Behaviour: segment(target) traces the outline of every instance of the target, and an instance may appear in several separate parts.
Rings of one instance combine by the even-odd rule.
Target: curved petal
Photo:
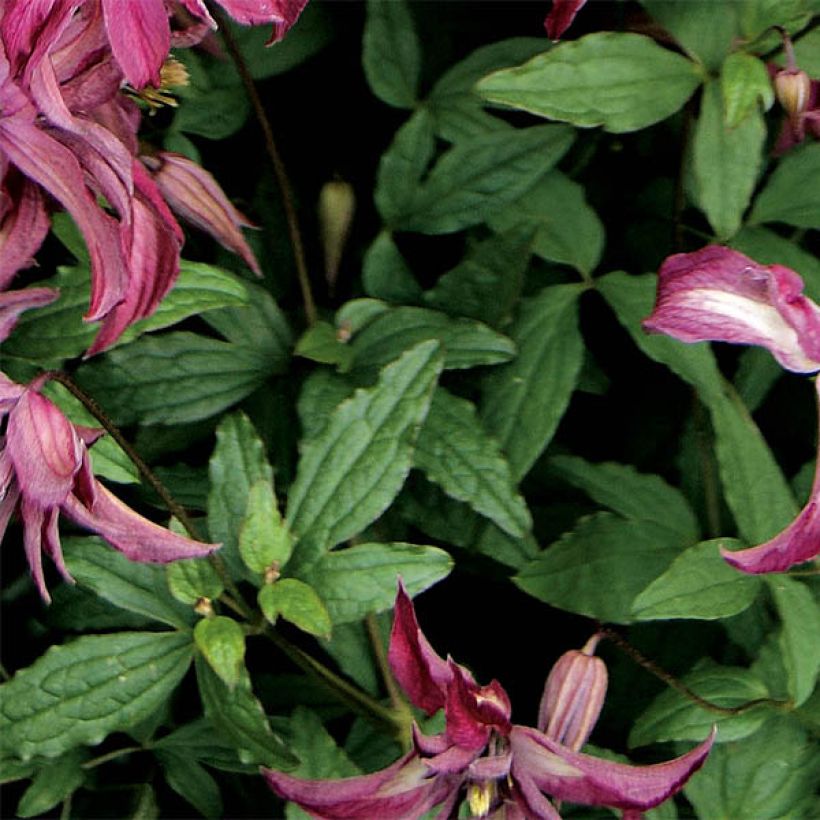
[[[12,194],[12,206],[0,222],[0,289],[7,288],[18,271],[32,265],[34,255],[39,249],[48,232],[49,221],[42,194],[37,186],[24,179],[19,187],[19,191]],[[0,338],[3,338],[1,329]]]
[[[503,736],[509,733],[511,708],[509,699],[503,687],[496,681],[484,687],[478,687],[460,666],[449,660],[453,678],[452,683],[448,686],[445,710],[446,720],[446,736],[448,740],[460,747],[478,752],[486,746],[490,733],[494,730]]]
[[[572,751],[537,731],[526,727],[514,726],[510,738],[513,755],[512,777],[523,785],[529,780],[541,790],[557,799],[587,805],[602,805],[615,808],[645,810],[656,806],[681,789],[692,774],[703,765],[714,741],[715,731],[702,743],[686,754],[665,763],[643,766],[636,766],[614,762]]]
[[[59,297],[59,291],[48,288],[27,288],[23,290],[0,292],[0,341],[5,340],[10,334],[17,322],[20,314],[29,309],[43,306],[51,303]],[[0,393],[0,408],[2,405],[2,393]],[[2,248],[0,244],[0,253]]]
[[[171,34],[167,11],[163,0],[101,0],[105,24],[112,50],[117,61],[129,82],[138,89],[150,83],[156,87],[160,86],[160,69],[170,50]]]
[[[586,0],[553,0],[551,9],[545,20],[545,28],[547,33],[551,40],[559,40],[563,34],[571,24],[580,9],[586,2]]]
[[[759,345],[767,348],[783,367],[796,372],[814,372],[820,370],[820,307],[802,294],[803,282],[796,273],[780,265],[762,266],[736,251],[721,246],[708,246],[696,252],[673,255],[665,260],[659,272],[658,293],[654,312],[642,324],[647,331],[664,333],[685,342],[714,341]]]

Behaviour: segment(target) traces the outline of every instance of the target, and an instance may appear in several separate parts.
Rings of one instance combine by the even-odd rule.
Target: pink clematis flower
[[[572,23],[576,15],[585,4],[587,0],[553,0],[551,9],[545,20],[545,28],[550,39],[555,41],[559,40]]]
[[[38,392],[44,381],[42,376],[26,387],[11,382],[0,372],[0,418],[8,416],[6,435],[0,439],[0,542],[4,535],[12,513],[19,509],[24,528],[24,548],[35,584],[46,603],[50,598],[45,583],[41,556],[43,551],[50,556],[65,580],[72,581],[63,561],[58,526],[60,512],[81,526],[99,535],[133,561],[164,563],[183,558],[202,557],[220,545],[199,543],[174,533],[144,518],[121,502],[95,478],[91,469],[87,448],[97,440],[103,431],[73,425],[53,403]],[[14,293],[28,294],[31,299],[45,299],[44,288]],[[11,294],[0,296],[0,313],[3,299]]]
[[[160,69],[172,46],[172,34],[168,16],[175,4],[164,0],[101,0],[105,23],[114,56],[130,84],[139,89],[149,84],[160,86]],[[281,40],[296,21],[308,0],[220,0],[220,5],[238,22],[245,25],[275,24],[270,43]],[[178,0],[178,5],[195,18],[200,20],[206,25],[198,27],[203,33],[206,28],[217,28],[203,0]],[[189,35],[185,40],[186,46],[193,43]]]
[[[762,266],[737,251],[718,246],[709,246],[698,251],[670,256],[659,271],[658,293],[654,311],[642,324],[647,331],[663,333],[684,342],[695,342],[708,340],[757,345],[767,348],[784,368],[799,373],[820,372],[820,307],[802,294],[803,282],[797,273],[780,265]],[[809,502],[794,522],[776,537],[761,545],[735,552],[721,551],[728,563],[747,573],[781,572],[820,555],[820,473],[816,477]]]
[[[667,763],[637,767],[596,758],[576,751],[586,740],[599,711],[606,686],[606,672],[601,661],[593,657],[594,639],[582,651],[569,653],[557,662],[546,685],[537,729],[511,724],[508,695],[497,681],[480,687],[465,668],[436,654],[417,625],[413,604],[400,584],[388,656],[394,675],[413,703],[430,715],[443,707],[447,726],[441,735],[425,736],[414,726],[414,749],[388,768],[373,774],[337,780],[304,780],[267,769],[262,772],[273,791],[318,818],[347,818],[391,820],[420,817],[435,806],[440,806],[438,817],[448,817],[465,794],[473,816],[496,816],[511,819],[553,820],[560,817],[556,807],[546,796],[588,805],[602,805],[621,809],[632,817],[672,796],[705,761],[715,733],[689,753]]]

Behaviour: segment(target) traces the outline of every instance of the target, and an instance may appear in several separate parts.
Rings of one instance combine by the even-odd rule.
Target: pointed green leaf
[[[433,389],[442,366],[438,342],[428,341],[417,345],[385,369],[375,387],[357,391],[353,397],[338,407],[320,434],[304,444],[296,478],[289,493],[287,519],[298,540],[289,569],[294,572],[318,559],[324,551],[360,532],[387,508],[403,484],[412,462],[412,450],[419,426],[427,414]]]
[[[313,361],[321,363],[338,365],[341,373],[349,369],[353,359],[353,355],[351,349],[339,339],[336,328],[328,322],[318,322],[307,330],[297,342],[294,354]]]
[[[313,635],[323,637],[329,637],[332,629],[331,618],[322,600],[312,587],[298,579],[286,578],[260,588],[257,598],[262,613],[271,624],[275,624],[279,616],[292,623],[300,629]]]
[[[172,600],[165,584],[165,567],[131,561],[98,538],[94,537],[63,538],[64,558],[68,569],[81,588],[88,589],[118,607],[176,627],[188,627],[193,620],[190,611]]]
[[[770,110],[775,98],[773,86],[764,62],[758,58],[744,52],[735,52],[726,58],[721,71],[720,80],[726,126],[730,129],[735,128],[762,105],[763,110]]]
[[[820,172],[820,144],[806,144],[792,150],[782,157],[767,183],[756,199],[748,222],[754,224],[773,222],[779,222],[798,227],[809,228],[817,228],[820,223],[820,193],[815,185],[810,183]]]
[[[304,579],[314,587],[325,603],[335,625],[359,620],[369,613],[385,611],[393,606],[397,587],[397,579],[400,575],[409,593],[415,595],[425,590],[449,574],[453,565],[452,558],[441,549],[404,543],[357,545],[329,553],[303,573]],[[351,578],[356,578],[355,586],[351,584]]]
[[[223,805],[218,785],[212,776],[195,760],[181,754],[162,749],[155,752],[156,756],[162,767],[165,778],[169,786],[206,818],[218,818],[223,816]]]
[[[713,620],[738,614],[751,605],[761,589],[762,583],[760,577],[742,574],[727,564],[720,555],[719,548],[731,546],[731,539],[717,539],[703,542],[691,547],[679,555],[665,572],[646,587],[633,602],[632,611],[637,620],[660,620],[678,618]]]
[[[713,725],[718,725],[717,742],[723,743],[748,737],[762,725],[771,713],[763,706],[752,708],[738,715],[721,715],[706,710],[671,688],[661,693],[635,723],[629,737],[629,745],[633,747],[672,740],[692,740],[700,742],[708,735]],[[769,693],[764,684],[746,668],[722,666],[704,660],[696,669],[683,677],[682,682],[699,696],[722,707],[733,707],[769,697]]]
[[[483,222],[531,188],[534,182],[556,164],[571,146],[575,135],[570,128],[557,125],[540,125],[512,131],[495,132],[460,142],[445,152],[402,212],[388,221],[392,228],[431,234],[450,233]]]
[[[422,470],[430,480],[437,484],[451,497],[467,503],[477,512],[492,520],[498,527],[513,536],[523,537],[533,524],[526,503],[517,491],[507,462],[501,453],[498,443],[486,433],[479,420],[473,404],[440,389],[435,392],[428,416],[418,437],[413,465]]]
[[[190,634],[174,632],[125,632],[111,635],[83,636],[63,646],[53,646],[31,666],[17,673],[11,681],[0,686],[0,748],[26,758],[32,755],[56,756],[79,744],[98,744],[110,733],[132,727],[153,713],[172,692],[187,670],[191,657]]]
[[[223,544],[220,554],[235,576],[243,575],[243,564],[238,551],[238,541],[241,524],[247,513],[250,487],[259,480],[273,487],[273,472],[266,456],[265,447],[249,419],[243,413],[235,413],[224,418],[216,431],[217,442],[209,463],[211,489],[208,499],[208,525],[211,539]]]
[[[244,664],[245,646],[245,637],[241,626],[231,618],[222,616],[199,620],[194,629],[194,642],[209,665],[230,689],[234,688],[239,681]]]
[[[421,65],[421,50],[410,9],[405,0],[368,0],[363,43],[363,65],[366,78],[374,94],[389,105],[401,108],[413,108],[416,103]]]
[[[780,644],[789,682],[789,692],[796,706],[803,704],[813,692],[820,673],[820,643],[817,638],[820,633],[820,608],[811,590],[804,584],[783,574],[766,576],[782,625]]]
[[[625,520],[609,513],[600,513],[581,519],[573,530],[548,547],[535,559],[523,567],[514,580],[517,586],[545,603],[604,621],[627,623],[633,621],[632,604],[637,595],[652,581],[666,570],[680,550],[682,543],[668,529],[650,521]]]
[[[169,590],[175,599],[190,606],[195,605],[199,600],[204,598],[214,600],[220,596],[224,588],[223,582],[210,562],[206,557],[198,559],[185,559],[174,562],[166,567],[166,579]]]
[[[44,814],[69,797],[83,784],[86,774],[81,765],[88,756],[83,749],[72,749],[54,761],[47,764],[39,770],[30,785],[22,796],[18,804],[16,815],[23,818]]]
[[[588,35],[578,40],[564,43],[522,65],[492,73],[478,83],[475,90],[486,100],[530,112],[551,119],[565,121],[584,127],[603,125],[606,130],[617,133],[637,130],[664,119],[680,109],[700,83],[699,68],[689,60],[658,45],[651,38],[631,33],[603,32]]]
[[[272,486],[267,481],[261,480],[253,483],[249,489],[247,511],[239,532],[239,551],[245,564],[255,573],[263,573],[274,565],[283,566],[287,563],[293,548],[293,538],[283,521],[278,509],[277,502]]]
[[[354,335],[348,346],[354,356],[354,371],[370,371],[380,368],[397,357],[412,346],[428,340],[438,340],[441,344],[445,369],[461,369],[509,361],[515,355],[515,346],[507,337],[483,324],[467,319],[455,319],[437,311],[414,307],[397,307],[381,312]]]
[[[239,682],[233,689],[229,689],[204,660],[197,657],[195,664],[200,693],[206,716],[221,736],[236,746],[240,758],[243,762],[261,764],[283,770],[291,770],[297,762],[282,740],[273,733],[261,704],[253,694],[247,673],[243,672]]]
[[[418,302],[422,292],[408,265],[388,231],[382,231],[367,249],[363,260],[362,281],[365,291],[369,296],[401,304],[412,304]]]
[[[587,203],[583,187],[557,170],[553,170],[540,179],[524,196],[512,203],[489,221],[493,230],[505,230],[515,225],[529,228],[534,231],[533,252],[547,261],[563,263],[572,266],[582,273],[589,274],[597,266],[602,253],[605,239],[603,225],[595,212]]]
[[[293,774],[306,779],[320,779],[350,777],[360,774],[360,770],[336,743],[324,727],[318,716],[310,710],[300,706],[294,710],[291,720],[292,733],[291,738],[292,748],[302,762]]]
[[[522,478],[549,443],[567,407],[580,371],[583,355],[583,344],[577,324],[577,301],[582,291],[575,285],[561,285],[546,288],[537,296],[524,302],[511,331],[512,338],[518,349],[518,355],[512,362],[496,370],[485,379],[481,407],[481,418],[487,430],[498,439],[509,460],[514,481]]]

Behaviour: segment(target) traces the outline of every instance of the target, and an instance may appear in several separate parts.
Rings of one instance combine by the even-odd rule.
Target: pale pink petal
[[[30,288],[21,290],[0,292],[0,341],[6,339],[16,324],[20,314],[26,310],[50,304],[58,298],[59,294],[57,290],[46,288]],[[2,387],[0,387],[0,407],[2,407],[3,395]],[[1,373],[0,377],[5,378]]]
[[[51,599],[46,587],[42,562],[42,544],[43,530],[46,525],[46,518],[49,513],[37,504],[28,501],[24,495],[21,502],[21,515],[24,527],[24,551],[34,583],[44,601],[48,604]]]
[[[105,24],[114,55],[130,84],[138,89],[150,83],[156,87],[160,86],[160,69],[170,50],[170,29],[167,11],[163,0],[101,0]]]
[[[693,773],[703,765],[714,741],[714,729],[706,740],[688,753],[665,763],[642,766],[635,766],[606,760],[575,752],[535,730],[527,727],[514,726],[510,736],[513,757],[512,776],[524,788],[529,782],[556,799],[587,805],[600,805],[615,808],[645,810],[656,806],[680,790]]]
[[[696,252],[673,255],[665,260],[659,273],[657,300],[653,314],[642,324],[647,331],[663,333],[686,343],[710,340],[764,346],[787,369],[797,372],[814,372],[820,369],[820,307],[802,294],[803,282],[794,271],[778,265],[762,266],[739,252],[721,246],[709,246]]]
[[[268,44],[274,43],[282,40],[298,19],[307,4],[308,0],[271,0],[267,5],[273,6],[273,15],[270,19],[274,23],[273,32]],[[253,5],[252,0],[221,0],[222,4],[236,19],[241,20],[242,15],[252,13],[244,10],[249,6]]]
[[[545,20],[545,28],[550,39],[555,40],[559,40],[563,34],[572,23],[577,13],[586,2],[586,0],[552,0],[552,7]]]
[[[31,266],[34,262],[33,258],[48,233],[49,221],[42,195],[38,187],[24,179],[19,186],[20,191],[13,199],[12,205],[0,222],[0,289],[7,288],[18,271]],[[1,329],[0,338],[4,338]]]

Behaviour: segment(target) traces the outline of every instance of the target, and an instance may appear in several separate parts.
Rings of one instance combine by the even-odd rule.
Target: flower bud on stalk
[[[553,739],[575,751],[580,750],[592,732],[601,710],[607,690],[608,674],[604,662],[593,654],[600,638],[597,634],[592,636],[581,650],[572,650],[564,653],[554,665],[547,679],[539,710],[538,729]]]
[[[777,72],[774,79],[775,92],[778,100],[791,119],[798,117],[806,111],[808,107],[812,88],[811,80],[805,71],[797,69],[787,68]]]
[[[318,206],[318,216],[325,263],[325,274],[328,284],[332,289],[337,278],[342,257],[348,238],[356,207],[355,196],[352,186],[347,182],[340,180],[333,180],[325,183],[320,192]]]

